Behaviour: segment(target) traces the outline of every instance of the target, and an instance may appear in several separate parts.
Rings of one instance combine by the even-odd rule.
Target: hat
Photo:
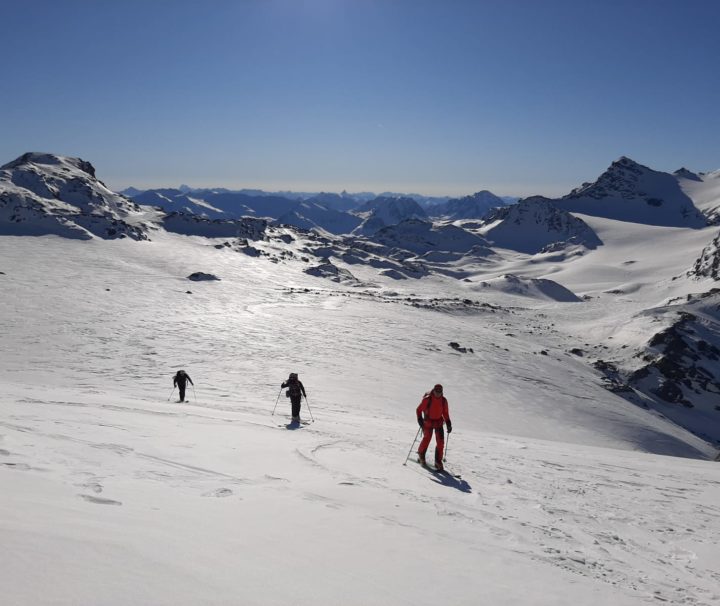
[[[443,386],[440,384],[436,384],[433,389],[433,391],[438,391],[442,392],[443,390]]]

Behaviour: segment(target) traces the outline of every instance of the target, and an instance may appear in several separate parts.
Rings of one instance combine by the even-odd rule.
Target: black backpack
[[[286,397],[295,399],[297,398],[301,398],[301,393],[300,382],[297,380],[293,381],[289,381],[287,385],[288,388],[286,392]]]

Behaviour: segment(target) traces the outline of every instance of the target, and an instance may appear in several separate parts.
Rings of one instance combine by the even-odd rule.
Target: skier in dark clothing
[[[189,375],[183,370],[178,370],[176,374],[173,379],[173,385],[178,387],[180,402],[184,402],[185,396],[186,385],[188,381],[194,386],[193,382]]]
[[[290,373],[288,380],[282,383],[281,389],[287,387],[286,396],[290,398],[291,404],[292,422],[300,422],[300,416],[301,400],[303,396],[307,397],[304,387],[301,381],[299,381],[297,373]]]

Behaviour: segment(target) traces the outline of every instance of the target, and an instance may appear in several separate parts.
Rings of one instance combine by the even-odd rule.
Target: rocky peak
[[[676,177],[696,181],[702,181],[702,178],[697,174],[683,167],[673,172]]]
[[[37,152],[27,152],[15,160],[0,167],[0,170],[25,169],[32,170],[33,166],[46,170],[50,167],[57,167],[49,170],[55,170],[58,168],[75,168],[95,178],[95,169],[92,164],[79,158],[65,157],[47,153]]]
[[[646,195],[638,190],[638,185],[642,176],[648,173],[653,173],[652,169],[644,166],[625,156],[622,156],[611,164],[609,168],[593,183],[584,183],[562,199],[570,199],[584,197],[598,199],[618,196],[624,198],[633,198]]]

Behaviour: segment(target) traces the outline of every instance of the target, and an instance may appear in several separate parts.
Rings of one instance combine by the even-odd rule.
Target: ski
[[[427,463],[423,464],[419,459],[415,459],[416,463],[427,470],[435,474],[444,475],[450,476],[457,479],[462,479],[461,475],[451,472],[446,469],[440,470],[431,465]]]
[[[282,427],[286,428],[296,426],[305,426],[309,425],[313,422],[311,421],[304,421],[296,422],[291,421],[282,424],[278,424],[278,427]]]

